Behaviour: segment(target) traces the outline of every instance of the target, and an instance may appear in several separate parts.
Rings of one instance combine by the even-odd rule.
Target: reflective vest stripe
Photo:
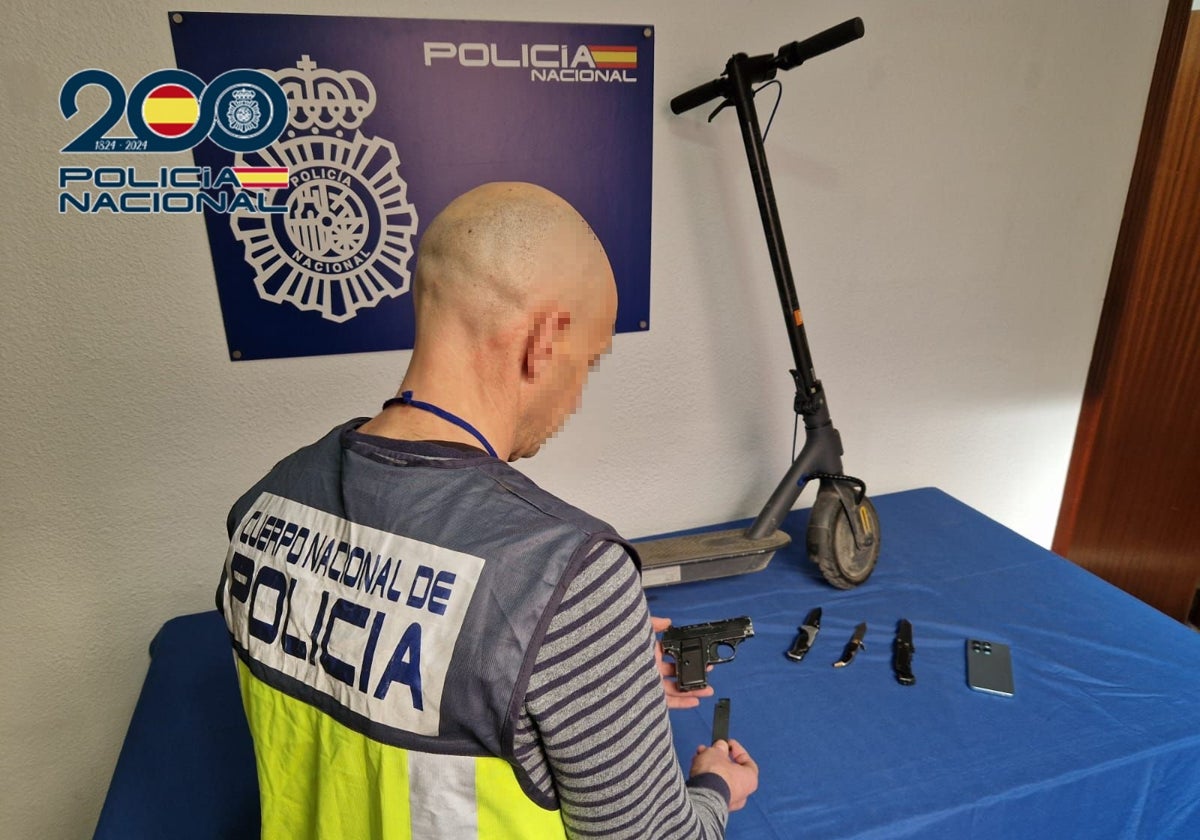
[[[433,840],[457,840],[477,837],[475,769],[475,758],[468,756],[438,755],[408,751],[409,789],[409,801],[412,837]]]
[[[285,694],[255,678],[243,662],[236,660],[244,707],[254,741],[260,791],[263,840],[549,840],[566,838],[560,811],[542,809],[523,793],[511,766],[501,758],[442,755],[405,750],[373,740],[341,724],[309,704]]]

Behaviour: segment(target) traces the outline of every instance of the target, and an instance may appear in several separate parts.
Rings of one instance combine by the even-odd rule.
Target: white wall
[[[857,14],[865,18],[866,38],[791,74],[767,145],[817,366],[847,447],[846,468],[868,479],[873,494],[934,484],[1044,545],[1051,537],[1166,4],[1165,0],[762,2],[507,2],[195,2],[193,9],[650,23],[657,31],[652,331],[621,336],[589,386],[582,413],[528,470],[536,479],[633,536],[753,514],[786,468],[792,428],[790,361],[734,120],[670,116],[668,97],[715,74],[734,50],[764,52]],[[6,3],[0,76],[4,247],[0,283],[3,365],[0,575],[3,698],[0,713],[0,837],[78,837],[91,832],[147,664],[146,645],[163,620],[211,607],[228,504],[278,457],[389,395],[408,361],[404,352],[247,363],[228,362],[203,225],[198,218],[86,218],[55,213],[54,177],[68,133],[55,105],[58,88],[73,71],[97,65],[127,80],[173,63],[164,3],[117,0],[89,7],[63,0]]]

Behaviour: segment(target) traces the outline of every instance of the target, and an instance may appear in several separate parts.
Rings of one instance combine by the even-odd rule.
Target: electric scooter
[[[774,80],[778,70],[789,70],[809,59],[863,37],[862,19],[854,18],[802,41],[785,44],[777,53],[753,56],[738,52],[729,59],[722,76],[671,99],[671,110],[678,115],[716,99],[723,100],[709,119],[731,104],[738,118],[795,365],[791,372],[795,385],[794,411],[804,422],[805,441],[801,451],[750,527],[638,542],[637,547],[642,560],[644,587],[748,573],[766,568],[774,553],[792,540],[778,527],[810,480],[820,482],[806,533],[807,554],[831,585],[848,590],[866,581],[874,569],[880,550],[879,522],[863,481],[842,473],[843,448],[839,434],[832,423],[822,384],[815,373],[781,227],[753,97],[756,85]]]

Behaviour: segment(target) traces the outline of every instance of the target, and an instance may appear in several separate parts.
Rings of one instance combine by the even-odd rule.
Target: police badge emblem
[[[277,143],[254,153],[236,155],[235,166],[286,167],[289,174],[288,186],[272,190],[268,198],[275,204],[286,204],[288,212],[269,216],[241,213],[231,215],[231,227],[255,273],[254,282],[260,299],[318,313],[325,319],[341,323],[387,299],[407,293],[411,282],[409,266],[418,220],[416,208],[407,200],[407,185],[399,173],[399,159],[394,144],[380,137],[365,137],[360,126],[375,108],[375,85],[361,72],[321,69],[305,54],[295,67],[268,72],[278,80],[289,101],[290,128]],[[229,114],[248,125],[254,108],[248,100],[231,95]]]
[[[225,122],[228,129],[241,134],[247,134],[257,129],[262,116],[255,92],[252,88],[242,87],[232,91],[225,116]]]

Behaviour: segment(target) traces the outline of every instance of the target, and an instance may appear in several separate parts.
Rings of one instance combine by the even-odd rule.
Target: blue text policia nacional
[[[267,192],[242,188],[232,167],[223,167],[215,172],[209,167],[161,167],[154,173],[140,172],[134,167],[106,167],[64,166],[58,168],[58,209],[60,213],[77,212],[94,214],[102,212],[143,214],[158,213],[175,214],[200,213],[206,208],[223,215],[239,211],[258,214],[281,214],[287,212],[287,205],[271,204]]]

